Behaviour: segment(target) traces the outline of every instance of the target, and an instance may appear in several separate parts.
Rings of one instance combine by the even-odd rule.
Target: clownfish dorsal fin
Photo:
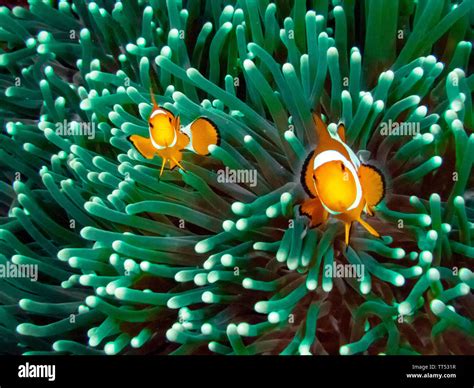
[[[175,128],[178,132],[179,131],[181,127],[180,121],[180,117],[178,114],[176,117],[175,124]]]
[[[323,121],[320,116],[314,111],[312,111],[312,115],[314,123],[315,123],[316,131],[317,136],[319,140],[319,142],[324,141],[330,140],[331,136],[327,128],[327,126]]]
[[[151,100],[153,104],[153,110],[158,109],[159,107],[155,99],[153,91],[151,87],[150,88],[150,94]]]
[[[315,155],[315,150],[309,153],[304,162],[302,166],[301,172],[300,181],[305,191],[309,196],[313,198],[317,197],[317,193],[314,187],[313,174],[313,163]]]

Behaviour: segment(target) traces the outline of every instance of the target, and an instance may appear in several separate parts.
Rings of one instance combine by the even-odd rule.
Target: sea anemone
[[[36,265],[39,281],[15,277],[0,279],[0,323],[2,352],[29,354],[409,354],[474,354],[473,246],[474,212],[472,165],[474,161],[472,47],[474,14],[472,1],[407,0],[325,1],[186,1],[176,0],[71,2],[60,0],[55,7],[46,1],[28,0],[28,7],[0,8],[0,118],[1,210],[0,227],[1,265]],[[318,142],[311,111],[321,116],[332,132],[340,121],[346,126],[347,144],[364,160],[378,166],[385,176],[387,192],[371,221],[384,238],[378,240],[354,225],[349,246],[345,247],[343,225],[335,219],[313,229],[298,207],[306,196],[300,181],[302,163]],[[166,170],[160,178],[161,159],[145,160],[126,138],[135,133],[147,137],[151,104],[150,89],[160,105],[179,115],[183,124],[205,115],[220,129],[221,145],[209,147],[208,157],[185,152],[181,169]],[[363,267],[361,278],[328,275],[327,269],[347,264]],[[383,133],[387,123],[410,123],[418,130],[415,134]]]

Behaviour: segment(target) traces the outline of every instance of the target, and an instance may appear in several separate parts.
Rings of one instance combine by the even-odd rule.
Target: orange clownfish
[[[200,155],[209,155],[208,147],[211,145],[219,145],[220,141],[220,135],[217,128],[214,123],[205,117],[201,117],[195,120],[186,127],[181,128],[180,123],[180,118],[165,108],[158,106],[152,92],[151,95],[153,108],[148,121],[150,138],[137,135],[132,135],[128,138],[143,157],[151,160],[157,154],[162,160],[162,164],[160,173],[160,177],[168,160],[170,169],[172,169],[177,166],[184,170],[181,164],[183,150],[189,150]]]
[[[345,242],[348,246],[351,226],[353,221],[357,221],[373,236],[380,237],[379,233],[365,221],[361,217],[362,211],[373,216],[373,209],[383,198],[385,194],[385,184],[383,175],[375,167],[361,163],[358,158],[345,142],[345,130],[342,124],[338,125],[337,133],[330,133],[320,117],[313,114],[319,141],[315,150],[309,154],[304,163],[301,175],[301,182],[306,192],[311,198],[304,201],[300,208],[300,212],[308,216],[311,220],[311,227],[318,226],[327,220],[329,215],[345,222]]]

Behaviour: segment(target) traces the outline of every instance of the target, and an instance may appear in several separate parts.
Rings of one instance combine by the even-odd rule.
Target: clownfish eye
[[[152,123],[149,123],[150,128],[152,128],[153,130],[154,127]]]
[[[341,162],[341,169],[344,173],[345,171],[345,167],[344,163]]]
[[[169,123],[172,123],[172,120],[170,116],[169,119]]]

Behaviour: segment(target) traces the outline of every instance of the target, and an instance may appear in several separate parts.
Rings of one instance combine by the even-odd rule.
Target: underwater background
[[[474,18],[474,0],[344,0],[282,1],[253,0],[47,1],[31,0],[0,7],[0,265],[34,265],[38,270],[38,280],[6,276],[0,279],[0,354],[235,354],[343,354],[474,354],[474,206],[472,166],[474,160],[472,47]],[[322,116],[329,128],[342,121],[346,127],[346,142],[363,160],[371,160],[385,175],[387,193],[370,221],[383,238],[374,238],[358,225],[353,225],[349,247],[344,246],[344,225],[334,219],[313,229],[298,207],[306,197],[300,179],[303,162],[317,143],[312,111]],[[209,117],[220,130],[220,145],[211,147],[208,157],[185,151],[181,169],[165,170],[160,178],[161,159],[144,159],[127,139],[132,135],[147,136],[152,90],[159,105],[178,115],[185,126],[199,116]],[[361,265],[362,279],[328,276],[324,268],[341,264]],[[416,123],[417,134],[384,134],[381,127],[394,122]],[[230,170],[255,173],[255,180],[244,182],[219,177]]]

